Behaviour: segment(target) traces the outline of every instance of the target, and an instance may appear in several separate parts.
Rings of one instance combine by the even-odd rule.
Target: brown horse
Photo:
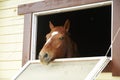
[[[73,42],[69,36],[69,33],[68,33],[70,26],[70,21],[68,20],[66,20],[64,24],[64,26],[54,26],[50,21],[49,23],[49,27],[50,25],[51,32],[46,35],[46,42],[41,50],[39,54],[40,61],[44,64],[48,64],[52,61],[57,58],[68,58],[77,56],[77,47],[75,43]]]

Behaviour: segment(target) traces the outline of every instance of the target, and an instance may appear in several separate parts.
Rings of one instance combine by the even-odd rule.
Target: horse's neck
[[[67,50],[67,55],[68,59],[70,57],[75,57],[77,52],[77,48],[76,43],[75,43],[70,39],[69,39],[68,43],[67,47],[68,45]]]

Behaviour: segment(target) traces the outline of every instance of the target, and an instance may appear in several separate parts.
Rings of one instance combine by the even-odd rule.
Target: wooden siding
[[[24,16],[22,15],[18,15],[18,5],[28,3],[39,1],[41,0],[0,0],[0,80],[11,80],[11,79],[18,71],[20,69],[22,65],[22,55],[23,43],[23,39],[24,23]]]
[[[100,76],[99,74],[96,80],[120,80],[120,77],[118,76],[114,76],[113,78],[112,73],[108,72],[110,73],[106,72],[103,72],[105,73],[101,73]]]

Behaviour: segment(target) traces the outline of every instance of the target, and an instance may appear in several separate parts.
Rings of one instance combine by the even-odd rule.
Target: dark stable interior
[[[71,37],[77,44],[80,55],[79,57],[103,56],[105,55],[111,43],[111,5],[107,5],[109,6],[106,6],[94,8],[89,9],[81,10],[66,12],[52,14],[48,15],[44,15],[38,16],[37,21],[38,19],[37,26],[37,34],[36,51],[36,59],[38,59],[38,56],[39,52],[43,46],[46,40],[45,35],[50,32],[49,25],[49,21],[51,21],[55,26],[59,25],[63,25],[66,19],[69,19],[70,21],[70,29],[69,31],[71,35]],[[111,51],[110,49],[108,56],[111,56]]]

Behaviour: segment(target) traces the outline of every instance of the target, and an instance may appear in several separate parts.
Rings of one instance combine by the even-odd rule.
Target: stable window
[[[38,59],[38,57],[39,53],[45,42],[45,35],[50,32],[49,25],[49,21],[53,22],[54,25],[63,25],[66,19],[69,19],[71,23],[70,24],[70,29],[69,31],[71,35],[71,38],[77,43],[79,54],[80,52],[80,56],[77,57],[92,57],[105,56],[108,50],[110,45],[111,45],[112,32],[111,21],[111,17],[112,13],[111,2],[103,2],[101,3],[96,3],[83,6],[72,7],[68,8],[52,10],[48,11],[38,12],[33,14],[32,36],[31,55],[32,53],[31,59]],[[108,56],[109,56],[110,58],[112,53],[110,49]]]

